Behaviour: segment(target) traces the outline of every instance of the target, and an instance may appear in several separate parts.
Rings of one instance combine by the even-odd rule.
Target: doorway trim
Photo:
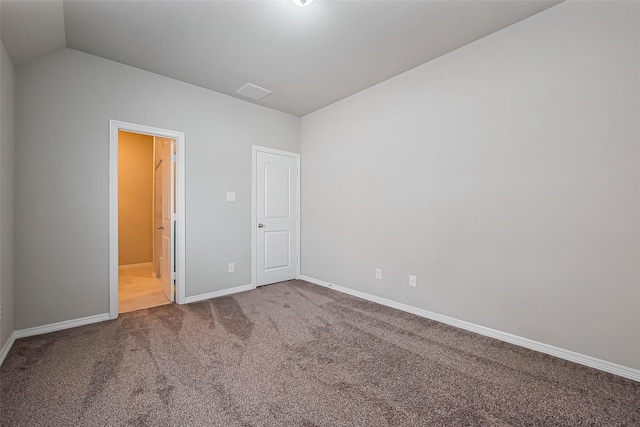
[[[252,281],[251,285],[254,289],[257,288],[257,201],[257,153],[261,152],[286,156],[295,158],[297,170],[296,209],[297,216],[296,221],[296,279],[300,279],[300,251],[300,216],[300,179],[301,175],[300,170],[300,154],[256,145],[252,145],[252,191],[251,195],[252,217],[251,225],[252,235],[252,250],[251,254],[252,258],[251,266],[252,270]]]
[[[119,130],[156,136],[171,138],[176,140],[176,220],[177,224],[175,236],[176,253],[175,258],[176,280],[176,302],[183,305],[186,299],[185,266],[185,251],[186,247],[185,238],[186,223],[185,182],[185,133],[137,124],[114,120],[109,120],[109,127],[109,318],[114,319],[118,317],[118,134]]]

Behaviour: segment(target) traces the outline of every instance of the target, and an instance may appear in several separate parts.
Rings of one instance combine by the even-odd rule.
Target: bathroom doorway
[[[144,126],[111,121],[110,208],[110,317],[114,318],[121,313],[168,304],[174,301],[184,303],[184,223],[180,221],[184,216],[184,134]]]
[[[175,139],[166,138],[120,130],[118,134],[118,225],[119,242],[118,291],[118,312],[122,313],[167,304],[175,300],[173,282],[173,271],[172,266],[176,263],[171,260],[172,218],[175,213],[174,193],[175,189],[175,171],[172,160],[175,156]]]

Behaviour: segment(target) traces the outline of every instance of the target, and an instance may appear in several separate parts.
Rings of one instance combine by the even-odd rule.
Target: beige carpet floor
[[[640,426],[640,384],[615,376],[434,322],[300,281],[291,281],[189,305],[168,305],[121,315],[118,320],[17,340],[0,370],[0,423],[4,426],[484,426],[574,426],[579,425]]]

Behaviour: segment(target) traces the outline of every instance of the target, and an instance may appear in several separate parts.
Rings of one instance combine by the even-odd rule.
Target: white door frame
[[[176,218],[177,226],[175,238],[176,242],[175,267],[176,271],[176,302],[183,305],[186,299],[185,266],[185,233],[186,227],[185,223],[186,215],[185,190],[185,136],[183,132],[169,130],[143,125],[113,120],[109,120],[109,127],[110,132],[109,141],[109,318],[114,319],[118,317],[118,134],[120,130],[149,135],[176,139]]]
[[[297,170],[296,211],[297,215],[296,220],[296,279],[300,279],[300,174],[300,154],[291,152],[284,151],[262,146],[253,145],[252,150],[252,220],[251,224],[252,236],[252,287],[256,288],[258,283],[257,278],[257,189],[257,177],[256,173],[257,167],[257,153],[261,152],[286,156],[295,158]]]

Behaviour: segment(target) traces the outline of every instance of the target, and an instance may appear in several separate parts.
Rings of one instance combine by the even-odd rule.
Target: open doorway
[[[167,304],[175,300],[173,281],[175,260],[171,258],[175,252],[171,250],[174,232],[175,202],[175,139],[154,136],[120,130],[118,134],[118,278],[118,312],[122,313]]]
[[[185,297],[184,280],[184,133],[177,132],[122,122],[110,121],[110,278],[109,283],[110,305],[110,318],[115,318],[121,313],[167,304],[174,301],[184,303]]]

